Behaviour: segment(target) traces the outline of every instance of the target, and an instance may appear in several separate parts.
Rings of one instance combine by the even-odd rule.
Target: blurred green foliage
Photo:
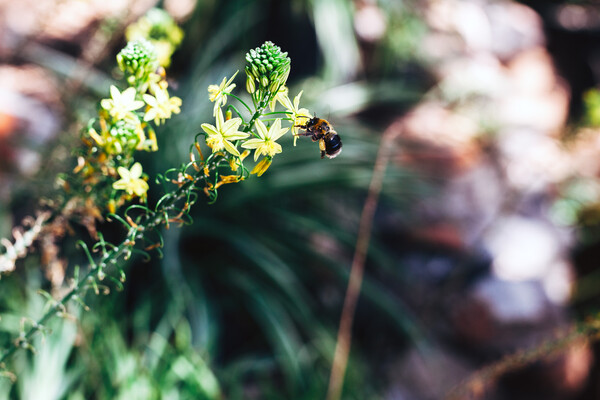
[[[353,31],[355,4],[341,0],[299,0],[291,2],[237,0],[227,2],[201,1],[183,27],[186,35],[181,48],[174,56],[170,75],[176,76],[177,95],[183,99],[182,113],[157,131],[161,151],[143,157],[144,169],[150,176],[187,161],[189,148],[202,123],[212,120],[212,107],[205,88],[244,67],[244,52],[270,39],[291,56],[290,94],[304,89],[303,103],[314,113],[331,121],[344,142],[343,153],[334,160],[320,160],[318,145],[305,138],[292,148],[291,137],[283,141],[284,151],[263,177],[221,189],[216,205],[197,204],[193,210],[194,225],[165,231],[164,257],[147,263],[134,258],[127,268],[125,292],[85,298],[91,311],[76,312],[77,326],[68,318],[57,320],[50,333],[36,345],[37,355],[24,352],[15,362],[14,370],[25,371],[14,386],[5,380],[0,388],[0,398],[72,399],[209,399],[232,398],[307,399],[322,398],[326,391],[339,318],[361,210],[371,176],[381,134],[387,123],[404,112],[423,93],[427,78],[417,73],[419,40],[426,28],[412,2],[380,1],[379,5],[388,22],[386,35],[376,43],[363,44]],[[370,250],[357,326],[384,326],[386,330],[356,336],[343,397],[349,399],[381,398],[387,384],[379,361],[365,350],[389,334],[397,344],[390,351],[400,352],[407,341],[420,341],[419,325],[397,294],[403,283],[402,272],[384,243],[378,240],[376,227]],[[40,314],[43,303],[34,289],[46,287],[34,259],[19,273],[4,280],[1,301],[4,310],[18,310],[31,303],[31,319]],[[384,179],[383,206],[401,213],[431,189],[418,175],[393,165]],[[1,333],[14,332],[18,317],[2,312]],[[110,224],[105,224],[106,235],[119,235]],[[395,279],[387,283],[378,278],[381,271]],[[243,77],[235,82],[243,88]]]

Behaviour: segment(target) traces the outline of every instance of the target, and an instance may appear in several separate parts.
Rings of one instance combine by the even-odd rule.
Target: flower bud
[[[277,93],[278,88],[285,84],[289,74],[291,61],[286,52],[281,52],[280,48],[268,40],[261,46],[255,49],[250,50],[246,55],[247,65],[245,69],[247,77],[247,81],[246,85],[248,92],[253,94],[259,101],[266,100],[271,100],[273,96]],[[268,95],[268,99],[262,98]],[[261,89],[259,93],[257,86]]]
[[[247,76],[246,85],[247,92],[251,94],[254,93],[255,89],[256,89],[255,86],[254,79],[249,76]]]
[[[154,46],[148,41],[144,39],[137,40],[131,41],[117,54],[117,61],[120,69],[135,80],[145,80],[149,74],[155,71],[159,66],[156,52]]]
[[[255,166],[251,172],[251,174],[255,174],[259,177],[263,175],[272,163],[272,157],[266,156],[268,157],[265,157]]]

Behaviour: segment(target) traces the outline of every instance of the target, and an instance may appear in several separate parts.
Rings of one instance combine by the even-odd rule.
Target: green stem
[[[259,103],[255,111],[247,125],[244,129],[245,130],[242,131],[247,133],[251,131],[252,127],[257,119],[262,115],[262,112],[268,103],[269,102],[262,101],[264,102]],[[258,137],[256,134],[254,135]]]
[[[4,352],[0,358],[0,365],[4,364],[20,347],[18,343],[26,343],[32,338],[34,334],[41,330],[44,324],[57,314],[60,310],[64,309],[67,303],[75,296],[79,294],[87,281],[94,278],[98,271],[111,264],[135,245],[136,240],[142,239],[145,231],[152,230],[166,222],[168,217],[168,211],[172,210],[175,204],[179,201],[188,197],[190,191],[193,191],[197,182],[205,178],[205,174],[201,171],[195,176],[193,181],[188,181],[182,185],[175,191],[162,203],[159,209],[155,209],[152,214],[148,213],[140,216],[136,226],[131,227],[126,238],[114,249],[103,255],[101,259],[94,268],[90,268],[83,278],[38,320],[33,324],[25,334],[19,337],[11,347]]]
[[[273,112],[265,113],[262,115],[271,115],[284,114],[293,115],[293,113],[288,111],[277,111]]]
[[[242,100],[236,95],[235,95],[231,93],[226,93],[227,95],[232,97],[239,101],[242,104],[246,107],[250,114],[252,113],[252,109]]]
[[[125,240],[115,249],[109,252],[103,257],[103,261],[99,262],[96,268],[91,268],[85,276],[79,280],[79,282],[39,319],[27,332],[28,333],[18,338],[22,342],[28,342],[34,334],[38,332],[44,324],[64,308],[68,301],[78,294],[85,283],[88,280],[100,269],[105,267],[110,259],[119,257],[123,253],[130,244],[130,240]],[[14,342],[14,345],[5,352],[0,359],[0,365],[2,364],[20,348],[18,344]]]

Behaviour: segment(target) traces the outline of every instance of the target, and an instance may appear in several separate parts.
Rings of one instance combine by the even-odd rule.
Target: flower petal
[[[133,111],[138,109],[144,106],[145,104],[144,102],[140,100],[136,100],[131,103],[128,108],[129,111]]]
[[[233,131],[234,133],[238,129],[242,122],[241,118],[233,118],[225,122],[222,128],[222,133],[223,131],[224,135],[229,131]]]
[[[283,95],[280,99],[281,104],[289,111],[292,112],[294,112],[294,108],[291,101],[286,93],[284,97]]]
[[[143,94],[142,96],[145,102],[152,107],[158,107],[158,103],[156,98],[154,96],[147,94]]]
[[[131,167],[130,172],[131,175],[130,175],[132,179],[137,179],[141,177],[142,173],[142,165],[138,162],[137,162]]]
[[[236,84],[232,84],[230,85],[225,88],[224,88],[223,92],[226,93],[230,93],[236,86]]]
[[[260,146],[265,142],[261,139],[253,138],[255,139],[250,139],[245,142],[241,145],[244,148],[251,149],[255,149]]]
[[[259,119],[258,118],[255,122],[255,126],[260,137],[264,140],[267,138],[268,138],[268,132],[266,127],[263,122]]]
[[[216,120],[216,125],[217,131],[222,132],[223,132],[224,120],[222,110],[218,107],[218,103],[215,103],[215,109],[214,109],[216,116],[215,114]]]
[[[113,106],[113,100],[109,99],[102,99],[100,105],[101,103],[102,108],[103,108],[107,110],[111,109]]]
[[[121,166],[117,168],[117,170],[118,174],[124,179],[130,179],[130,171],[126,168]]]
[[[128,185],[128,180],[122,179],[113,183],[112,187],[117,190],[126,190]]]
[[[285,134],[289,129],[290,128],[281,128],[281,119],[277,119],[274,123],[269,131],[270,139],[273,141],[275,141]]]
[[[282,152],[282,148],[280,144],[278,143],[273,142],[270,150],[268,155],[272,156],[276,154],[278,154]]]
[[[135,194],[139,197],[143,197],[149,188],[147,182],[142,179],[136,179],[138,180],[134,181],[131,188]]]
[[[220,135],[220,134],[216,128],[216,127],[212,125],[207,123],[203,123],[201,126],[201,127],[207,134],[212,135]]]
[[[130,103],[134,101],[136,93],[136,89],[132,87],[129,87],[129,88],[122,92],[121,95],[121,99],[123,103]]]
[[[303,93],[303,90],[301,90],[298,95],[294,98],[294,111],[298,110],[300,99]]]
[[[145,120],[143,121],[150,121],[156,119],[158,116],[157,109],[155,108],[150,108],[145,114],[143,119]]]
[[[236,76],[238,74],[239,70],[237,70],[229,80],[224,85],[225,87],[225,85],[229,86]],[[227,91],[227,89],[223,90],[226,91]],[[233,86],[235,87],[235,83]],[[225,77],[224,80],[222,81],[225,81]]]
[[[110,92],[111,96],[113,99],[117,99],[121,97],[121,94],[117,87],[113,85],[111,85],[110,88]]]
[[[247,138],[249,135],[249,134],[242,132],[238,132],[240,131],[222,136],[229,140],[238,140]]]
[[[227,151],[234,155],[239,157],[240,155],[239,151],[235,148],[232,143],[226,140],[224,142],[224,146]]]

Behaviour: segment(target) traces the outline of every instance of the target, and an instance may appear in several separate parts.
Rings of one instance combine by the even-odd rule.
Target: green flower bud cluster
[[[183,31],[166,11],[157,8],[153,8],[148,11],[145,16],[139,19],[136,23],[129,26],[126,31],[126,36],[127,40],[133,40],[141,38],[147,39],[155,46],[159,62],[161,66],[166,67],[170,65],[172,55],[183,39]]]
[[[148,29],[147,37],[153,40],[167,40],[176,47],[179,45],[183,38],[183,33],[181,29],[167,12],[161,9],[154,8],[149,10],[145,16]]]
[[[135,85],[135,81],[145,81],[151,73],[155,72],[159,65],[156,51],[154,47],[148,40],[141,39],[129,41],[125,47],[117,54],[117,61],[120,69],[128,75],[128,81],[130,85]]]
[[[275,45],[271,42],[267,41],[260,47],[249,51],[246,55],[247,64],[245,70],[247,76],[246,87],[248,91],[259,101],[265,100],[270,101],[277,93],[280,87],[285,84],[289,75],[291,61],[286,52],[281,52],[280,47]]]
[[[139,121],[118,120],[110,129],[110,134],[113,140],[112,141],[108,140],[112,146],[115,153],[120,153],[124,151],[130,153],[137,148],[141,138],[139,130],[140,128]]]

